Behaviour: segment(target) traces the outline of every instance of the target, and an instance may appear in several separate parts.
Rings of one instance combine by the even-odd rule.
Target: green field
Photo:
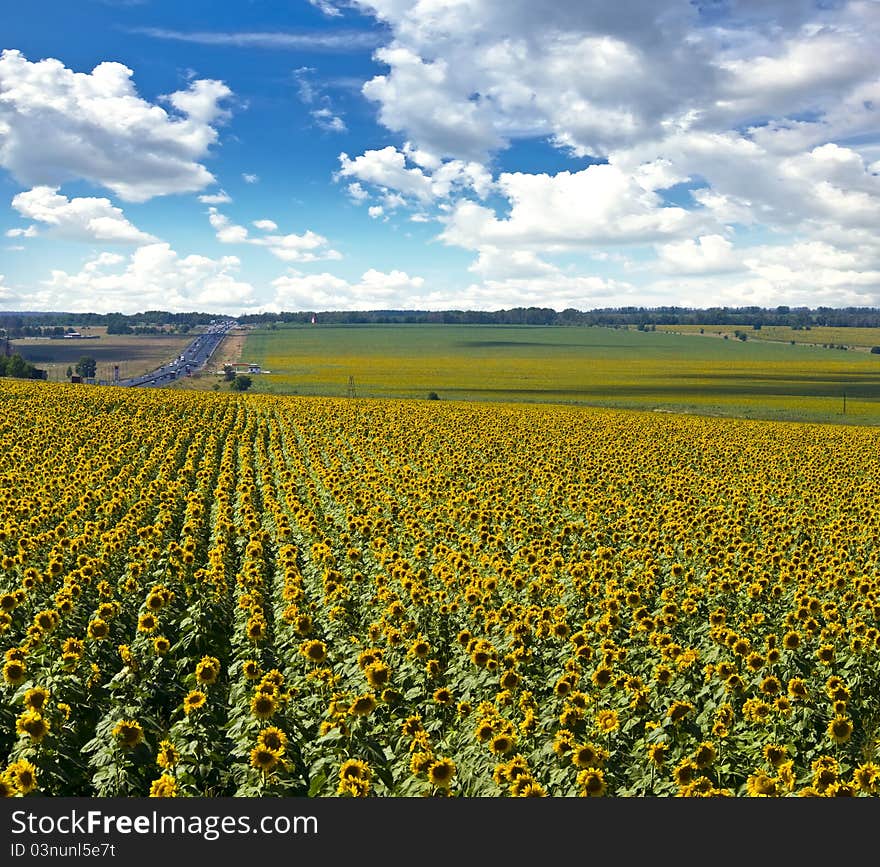
[[[433,390],[443,400],[542,402],[569,403],[648,410],[775,419],[880,424],[880,356],[864,352],[845,352],[780,342],[710,339],[700,336],[597,327],[415,325],[293,326],[251,330],[246,341],[241,359],[261,364],[270,373],[254,377],[253,391],[266,393],[338,396],[424,398]]]

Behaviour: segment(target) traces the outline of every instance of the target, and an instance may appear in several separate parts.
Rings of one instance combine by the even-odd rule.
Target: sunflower
[[[647,748],[648,757],[652,764],[660,768],[665,762],[668,757],[669,751],[669,746],[665,743],[657,743],[653,744],[650,744]]]
[[[42,712],[50,696],[49,690],[41,686],[37,686],[27,690],[24,695],[23,702],[26,707],[38,713]]]
[[[266,631],[267,625],[265,619],[261,616],[254,615],[247,621],[246,630],[247,637],[254,642],[260,641],[266,637]]]
[[[787,687],[787,691],[790,698],[795,701],[806,701],[809,697],[809,693],[805,681],[800,678],[791,678],[788,683]]]
[[[277,765],[280,759],[279,754],[272,750],[259,744],[250,751],[250,764],[255,769],[265,773],[271,772]]]
[[[194,711],[199,710],[204,707],[207,701],[207,696],[202,690],[192,690],[184,697],[183,704],[184,713],[188,715]]]
[[[106,621],[100,618],[95,618],[89,622],[87,629],[87,633],[90,638],[94,640],[100,640],[106,638],[109,633],[109,626]]]
[[[676,725],[682,722],[694,712],[694,706],[687,702],[676,701],[667,709],[667,717]]]
[[[499,683],[503,690],[513,690],[518,686],[520,679],[514,670],[507,670],[501,677]]]
[[[59,618],[57,612],[48,609],[38,612],[34,619],[34,623],[42,632],[46,633],[50,632],[57,626]]]
[[[160,610],[165,604],[165,599],[161,593],[152,592],[148,596],[145,603],[145,607],[150,611],[155,612]]]
[[[523,777],[516,780],[511,787],[511,794],[515,797],[547,797],[548,794],[545,788],[533,779],[527,777]]]
[[[424,751],[415,751],[410,758],[410,767],[411,773],[415,776],[419,776],[426,774],[431,765],[436,761],[435,757],[432,752]]]
[[[158,619],[152,612],[147,612],[139,615],[137,630],[146,633],[154,632],[158,627]]]
[[[19,793],[13,776],[8,770],[0,774],[0,798],[10,798],[14,797]]]
[[[221,666],[220,662],[217,658],[209,656],[203,656],[197,665],[195,671],[196,681],[200,684],[210,685],[215,683],[220,673]]]
[[[591,678],[593,683],[600,688],[604,688],[610,684],[613,678],[613,671],[607,666],[603,665],[594,670]]]
[[[151,783],[149,797],[157,798],[174,797],[178,797],[177,783],[174,777],[168,774],[164,774]]]
[[[368,764],[361,760],[355,759],[349,759],[344,762],[340,768],[339,773],[339,777],[341,781],[350,781],[354,780],[366,782],[372,779],[372,772]]]
[[[511,752],[515,746],[515,740],[512,736],[502,733],[492,737],[489,743],[489,748],[494,755],[505,755]]]
[[[251,714],[258,719],[264,720],[270,718],[275,712],[277,708],[276,698],[274,692],[257,692],[253,697],[251,704]]]
[[[853,732],[853,723],[848,717],[842,716],[836,716],[829,722],[826,730],[828,735],[834,743],[839,744],[846,743],[850,738]]]
[[[839,764],[833,757],[827,756],[822,756],[812,762],[813,780],[813,787],[819,792],[823,794],[826,788],[838,780],[840,771]]]
[[[456,765],[452,759],[440,757],[428,767],[428,779],[431,785],[441,788],[449,788],[456,773]]]
[[[574,745],[571,752],[571,760],[575,767],[583,769],[585,768],[598,767],[603,763],[603,752],[593,744]]]
[[[381,689],[386,686],[390,681],[391,672],[389,667],[384,662],[376,661],[367,665],[364,669],[364,674],[370,686],[377,689]]]
[[[853,772],[853,782],[860,790],[869,794],[877,794],[880,789],[880,766],[873,762],[867,762],[858,766]]]
[[[26,759],[21,758],[17,761],[9,765],[6,772],[17,790],[23,795],[26,795],[33,791],[37,788],[37,770],[36,766]]]
[[[771,743],[764,746],[763,750],[763,754],[768,763],[777,769],[782,763],[786,761],[789,752],[785,746]]]
[[[595,719],[596,729],[603,734],[608,734],[618,730],[620,725],[617,711],[606,709],[598,712]]]
[[[714,763],[717,756],[714,744],[705,740],[697,748],[692,755],[694,762],[699,769],[703,770],[709,767]]]
[[[824,665],[829,665],[833,662],[835,655],[835,649],[833,645],[825,644],[820,646],[816,652],[816,656],[820,663]]]
[[[26,665],[21,660],[10,660],[4,664],[3,672],[4,680],[12,686],[17,686],[23,683],[26,678]]]
[[[769,675],[762,680],[760,685],[760,689],[762,693],[773,696],[778,695],[782,689],[782,685],[779,679],[773,675]]]
[[[431,648],[427,640],[423,637],[420,637],[412,643],[409,649],[408,654],[420,659],[424,659],[429,655]]]
[[[552,747],[557,756],[561,758],[568,754],[575,747],[574,735],[570,730],[564,729],[559,729],[554,736],[554,741]]]
[[[599,768],[589,768],[578,773],[577,778],[577,782],[581,795],[587,797],[600,797],[604,795],[607,787],[603,771]]]
[[[402,733],[410,737],[414,736],[419,732],[424,730],[423,723],[421,717],[417,715],[414,715],[406,718],[401,726]]]
[[[368,716],[376,708],[377,704],[374,694],[368,693],[356,697],[352,703],[350,709],[350,713],[356,716]]]
[[[250,680],[257,680],[261,675],[260,667],[259,663],[251,659],[243,661],[241,669],[245,677]]]
[[[445,687],[441,687],[434,691],[433,695],[433,699],[437,704],[444,705],[450,705],[453,701],[453,696],[451,691]]]
[[[119,720],[115,726],[112,733],[118,744],[127,749],[132,749],[142,742],[144,737],[143,729],[137,721],[131,720]]]
[[[156,758],[156,762],[159,767],[165,769],[173,768],[178,762],[180,758],[179,754],[174,744],[167,740],[164,740],[160,742]]]
[[[319,665],[325,661],[327,657],[327,645],[322,641],[316,639],[305,642],[300,646],[300,653],[314,665]]]
[[[368,796],[371,786],[370,780],[354,779],[341,779],[337,789],[337,794],[342,797],[364,797]]]
[[[786,633],[782,639],[783,647],[787,650],[791,651],[795,650],[799,647],[801,638],[799,633],[793,630]]]
[[[287,741],[287,736],[283,730],[274,726],[265,728],[261,731],[258,737],[258,744],[267,748],[281,756],[284,754]]]
[[[171,643],[165,636],[159,636],[154,639],[153,644],[154,650],[159,657],[167,654],[170,649]]]
[[[676,784],[680,787],[688,786],[697,778],[699,769],[694,761],[690,758],[684,758],[677,764],[673,770],[673,778]]]
[[[50,724],[42,715],[32,710],[25,710],[16,720],[16,730],[21,735],[28,735],[34,743],[40,743],[50,730]]]

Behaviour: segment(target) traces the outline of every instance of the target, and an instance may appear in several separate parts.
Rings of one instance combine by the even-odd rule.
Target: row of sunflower
[[[0,646],[4,652],[0,708],[1,788],[5,794],[153,796],[876,796],[879,792],[880,552],[880,436],[875,429],[664,416],[569,407],[337,400],[75,388],[61,384],[0,383]]]

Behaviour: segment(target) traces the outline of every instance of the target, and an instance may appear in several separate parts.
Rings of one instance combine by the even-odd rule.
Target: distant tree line
[[[778,325],[802,329],[822,326],[841,327],[880,327],[880,308],[784,307],[767,308],[754,306],[694,308],[672,306],[650,307],[615,307],[580,310],[569,308],[560,311],[550,308],[532,306],[489,311],[455,310],[432,311],[400,309],[357,311],[307,311],[254,313],[235,317],[243,324],[271,326],[277,324],[309,324],[314,318],[318,324],[435,324],[605,326],[649,327],[659,325],[712,325],[756,327]],[[104,314],[91,313],[79,314],[60,312],[0,312],[0,335],[5,334],[12,339],[31,336],[59,337],[75,323],[77,327],[106,326],[109,334],[150,333],[171,330],[184,333],[218,318],[217,314],[193,312],[179,313],[153,310],[135,314],[110,313]]]
[[[173,313],[165,311],[146,311],[135,314],[110,313],[106,314],[57,312],[0,312],[0,333],[13,339],[25,337],[63,337],[64,333],[74,330],[73,325],[79,327],[106,326],[108,334],[158,333],[169,330],[186,334],[194,327],[205,324],[218,318],[216,314],[192,312],[188,313]]]
[[[647,327],[659,325],[738,325],[755,327],[779,325],[800,329],[822,326],[845,327],[880,327],[880,308],[779,307],[769,308],[745,307],[685,308],[681,307],[626,307],[594,309],[583,312],[569,307],[561,311],[539,307],[520,307],[495,311],[466,311],[456,310],[434,311],[404,310],[293,312],[249,314],[236,317],[241,324],[266,325],[286,323],[309,324],[314,317],[317,324],[463,324],[621,326]]]

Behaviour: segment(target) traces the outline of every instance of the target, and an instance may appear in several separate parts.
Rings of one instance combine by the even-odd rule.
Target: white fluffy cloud
[[[122,211],[105,198],[85,197],[69,199],[59,194],[57,187],[40,186],[18,194],[12,199],[12,206],[23,218],[33,220],[46,226],[51,236],[73,240],[142,245],[157,240],[154,236],[139,230],[126,219]],[[37,234],[29,228],[19,233],[24,236]]]
[[[296,272],[275,279],[271,284],[275,289],[274,308],[280,310],[350,310],[391,309],[399,307],[417,307],[421,303],[418,294],[424,284],[423,278],[397,270],[385,273],[372,269],[363,273],[359,282],[353,283],[329,273],[306,275]]]
[[[732,242],[720,235],[714,234],[699,237],[696,241],[690,239],[658,246],[659,265],[663,271],[684,274],[706,274],[741,270],[743,266],[741,260],[734,251]]]
[[[345,152],[339,155],[340,167],[334,179],[355,178],[348,186],[349,195],[357,202],[365,201],[371,194],[362,184],[367,184],[376,189],[387,207],[398,207],[409,201],[421,205],[432,204],[451,196],[471,192],[484,199],[493,187],[491,175],[480,163],[457,160],[443,161],[426,152],[417,150],[406,143],[401,151],[391,145],[379,150],[369,150],[352,159]]]
[[[730,2],[699,4],[681,0],[659,4],[636,0],[602,3],[562,0],[549,4],[517,0],[356,0],[356,5],[389,26],[393,40],[374,55],[388,70],[365,84],[363,93],[378,104],[379,120],[389,128],[440,156],[481,159],[514,138],[548,137],[580,154],[607,155],[619,148],[661,136],[669,126],[686,122],[716,129],[741,126],[763,116],[783,117],[806,111],[831,112],[842,97],[877,79],[876,46],[880,28],[875,3],[862,0],[831,4]]]
[[[120,63],[101,62],[89,73],[75,72],[54,58],[31,62],[18,50],[4,50],[0,56],[0,163],[23,185],[58,187],[71,180],[85,180],[113,191],[123,200],[141,202],[156,196],[201,190],[215,180],[202,162],[219,136],[216,127],[227,115],[220,103],[232,94],[222,81],[193,80],[187,90],[173,93],[164,98],[171,111],[139,97],[132,80],[133,71]]]
[[[459,202],[450,215],[441,237],[447,243],[475,250],[487,245],[511,249],[560,252],[616,243],[642,243],[687,235],[700,222],[694,214],[678,206],[665,206],[653,185],[670,181],[652,169],[627,173],[610,164],[591,165],[579,173],[561,172],[555,175],[516,173],[503,173],[495,185],[510,203],[510,213],[500,220],[494,210],[470,201]]]
[[[267,248],[272,254],[283,261],[304,263],[325,260],[341,259],[341,254],[328,246],[328,239],[310,230],[300,235],[291,233],[286,235],[276,234],[277,225],[273,220],[264,219],[253,221],[253,226],[265,234],[257,237],[251,236],[247,228],[233,223],[213,206],[209,210],[209,222],[215,230],[217,239],[222,243],[237,243],[248,244]]]
[[[106,252],[87,262],[77,274],[55,269],[37,292],[19,296],[19,306],[33,309],[132,313],[149,309],[158,309],[180,312],[196,310],[232,313],[252,308],[255,304],[253,286],[237,278],[240,260],[232,255],[216,259],[198,255],[181,256],[165,242],[141,246],[128,257]]]

